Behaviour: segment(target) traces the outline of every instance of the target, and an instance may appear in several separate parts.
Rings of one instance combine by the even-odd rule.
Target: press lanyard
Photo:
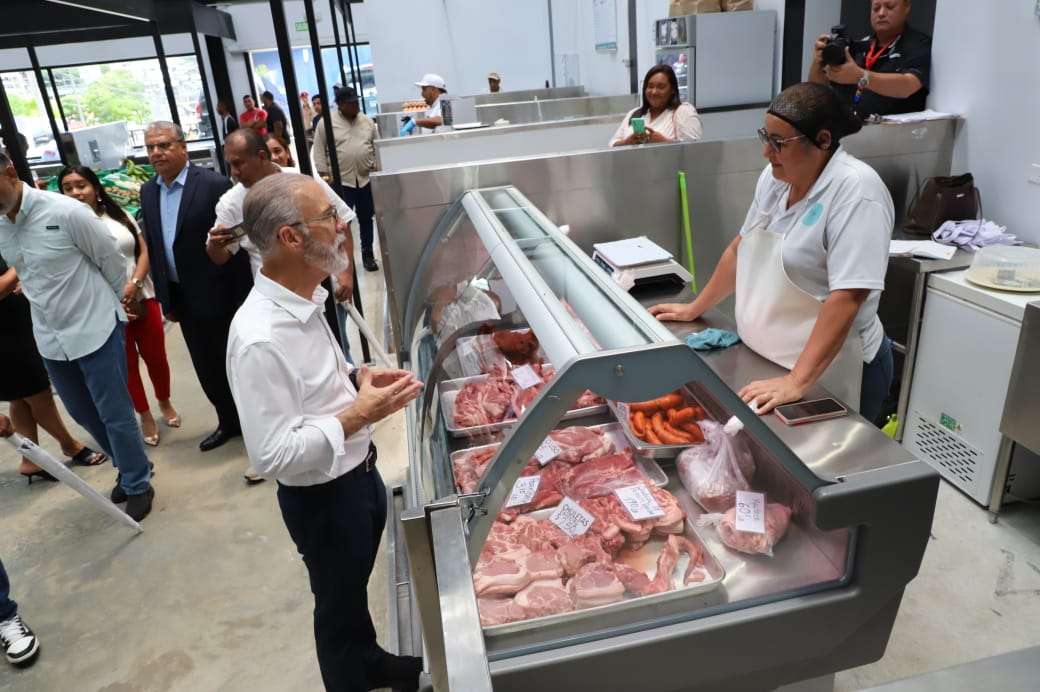
[[[873,47],[876,43],[876,41],[872,42],[872,46],[865,57],[865,66],[867,70],[872,70],[875,64],[880,58],[895,42],[899,37],[882,46],[876,53]]]

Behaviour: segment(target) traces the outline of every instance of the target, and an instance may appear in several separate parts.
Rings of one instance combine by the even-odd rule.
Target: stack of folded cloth
[[[984,219],[976,220],[946,221],[933,233],[933,239],[938,242],[957,246],[972,252],[982,247],[994,245],[1017,245],[1021,243],[1014,235],[1006,233],[1006,227]]]

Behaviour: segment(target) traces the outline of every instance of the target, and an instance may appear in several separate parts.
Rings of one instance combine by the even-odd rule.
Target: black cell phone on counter
[[[800,425],[844,416],[849,414],[845,406],[835,399],[831,398],[824,398],[810,401],[805,401],[778,406],[775,410],[776,415],[786,424],[790,426]]]

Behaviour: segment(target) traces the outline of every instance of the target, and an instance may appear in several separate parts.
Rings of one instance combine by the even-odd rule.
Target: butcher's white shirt
[[[221,196],[216,207],[216,224],[230,229],[242,223],[243,215],[243,204],[249,189],[239,182]],[[239,241],[226,245],[227,250],[232,254],[237,253],[240,248],[247,252],[252,272],[255,278],[263,261],[259,251],[247,236],[243,236]],[[352,223],[356,217],[353,211],[332,189],[326,182],[318,177],[314,178],[323,189],[329,200],[336,208],[340,221]],[[300,173],[299,169],[292,167],[280,167],[282,173]]]
[[[324,317],[323,306],[328,294],[320,285],[309,301],[258,272],[252,290],[235,315],[230,328],[226,364],[229,383],[240,418],[247,453],[254,470],[265,478],[272,478],[287,486],[318,485],[339,477],[358,466],[367,456],[371,439],[370,426],[347,438],[336,415],[352,405],[358,394],[348,376],[351,370]]]
[[[758,181],[754,199],[740,233],[742,237],[759,225],[784,236],[782,259],[785,272],[798,287],[823,302],[832,291],[846,289],[866,289],[870,292],[855,316],[853,327],[861,336],[865,362],[872,362],[885,336],[877,311],[888,265],[890,242],[894,224],[894,205],[888,189],[875,170],[839,147],[804,198],[787,209],[790,185],[774,178],[770,164],[766,165]]]
[[[701,139],[703,130],[701,118],[693,105],[689,103],[683,103],[675,109],[666,109],[654,119],[646,123],[647,127],[675,141],[696,141]],[[629,112],[624,118],[615,134],[610,141],[610,147],[634,133],[630,123],[630,119],[640,109],[637,107]]]
[[[426,118],[442,117],[442,105],[441,98],[439,95],[434,103],[427,108],[423,113],[423,117]],[[426,134],[435,133],[437,128],[432,128],[420,127],[421,133]]]

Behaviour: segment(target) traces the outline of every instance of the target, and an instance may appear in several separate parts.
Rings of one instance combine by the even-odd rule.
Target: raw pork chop
[[[622,600],[625,592],[625,587],[614,572],[612,565],[596,562],[583,565],[568,583],[568,588],[574,601],[575,608],[584,608],[604,605]]]
[[[525,559],[525,566],[533,581],[557,578],[564,576],[564,570],[558,560],[554,550],[544,550],[532,553]]]
[[[783,538],[789,527],[791,515],[791,509],[783,504],[770,502],[766,504],[764,520],[765,530],[763,534],[741,531],[735,528],[735,507],[727,511],[718,525],[719,534],[723,543],[734,550],[751,554],[763,554],[772,555],[772,547]]]
[[[592,459],[572,468],[568,474],[560,478],[558,486],[562,493],[576,500],[607,495],[617,488],[648,481],[645,475],[635,466],[633,454],[630,448],[615,454]]]
[[[560,578],[535,580],[516,595],[514,601],[526,614],[527,618],[541,617],[570,611],[574,609],[573,599]]]
[[[487,627],[504,624],[526,619],[528,616],[524,609],[517,604],[512,597],[478,597],[477,602],[481,625]]]
[[[528,464],[521,472],[521,476],[540,475],[539,486],[530,502],[503,509],[499,515],[499,519],[508,522],[513,521],[518,515],[535,511],[542,508],[558,505],[563,499],[563,495],[559,492],[557,480],[560,473],[560,465],[551,463],[543,468],[535,459],[531,459]]]
[[[554,461],[558,461],[575,464],[597,457],[608,455],[614,452],[614,447],[610,439],[599,430],[581,426],[573,426],[550,432],[549,437],[561,447],[561,453],[555,457]]]
[[[556,552],[557,559],[567,576],[573,576],[585,564],[592,562],[600,562],[609,563],[611,559],[610,555],[604,550],[600,539],[593,535],[586,534],[577,538],[571,539],[560,545]]]
[[[468,451],[453,460],[453,471],[457,488],[460,492],[467,493],[474,492],[488,464],[498,451],[497,447]]]
[[[525,564],[531,553],[528,549],[521,547],[516,547],[511,550],[499,553],[484,559],[479,560],[474,570],[473,581],[477,596],[504,595],[513,595],[525,586],[531,581],[531,575]]]
[[[653,528],[657,533],[666,534],[679,534],[683,532],[686,515],[678,503],[677,499],[668,491],[647,483],[651,493],[664,512],[663,516],[655,518]]]
[[[514,396],[512,406],[518,418],[534,400],[545,385],[549,383],[555,375],[555,370],[550,366],[535,366],[536,372],[539,372],[543,383],[526,389],[518,389]],[[605,404],[604,400],[589,390],[585,390],[569,408],[571,410],[590,407]]]

